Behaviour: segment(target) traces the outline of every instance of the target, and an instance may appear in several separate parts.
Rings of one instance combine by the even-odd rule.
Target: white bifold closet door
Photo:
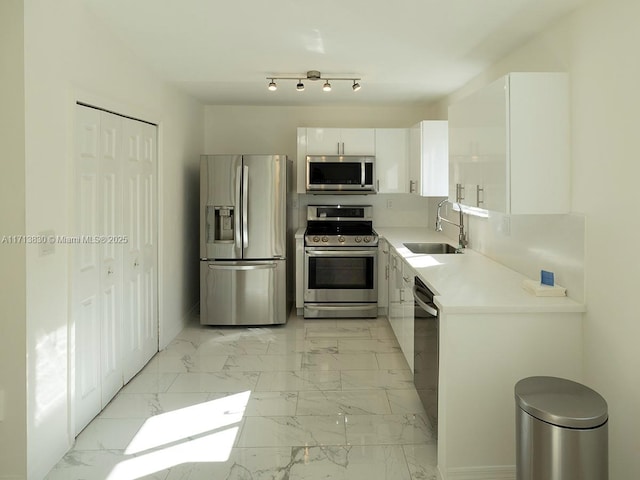
[[[158,349],[157,276],[156,126],[88,107],[76,105],[75,201],[75,227],[74,243],[70,245],[73,264],[72,313],[75,336],[75,431],[80,432],[130,379],[143,367]]]
[[[130,120],[124,123],[124,224],[129,240],[124,246],[124,308],[123,343],[125,362],[123,367],[125,383],[129,381],[148,361],[158,351],[157,276],[157,229],[156,146],[156,126]]]

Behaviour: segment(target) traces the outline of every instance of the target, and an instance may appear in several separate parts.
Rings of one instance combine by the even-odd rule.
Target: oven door
[[[376,268],[377,248],[356,248],[344,247],[340,248],[324,247],[306,247],[305,252],[304,302],[329,302],[333,303],[346,302],[377,302],[377,279]]]

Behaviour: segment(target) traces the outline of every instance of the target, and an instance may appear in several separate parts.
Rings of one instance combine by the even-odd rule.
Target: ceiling
[[[405,106],[429,103],[457,89],[497,60],[580,5],[586,0],[229,0],[83,0],[93,14],[139,58],[162,78],[207,104],[230,105],[385,105]],[[267,91],[268,76],[305,76],[308,70],[319,70],[323,76],[361,78],[361,90],[353,93],[350,81],[332,82],[332,92],[322,92],[322,82],[305,81],[306,91],[296,92],[296,80],[280,81],[276,92]]]

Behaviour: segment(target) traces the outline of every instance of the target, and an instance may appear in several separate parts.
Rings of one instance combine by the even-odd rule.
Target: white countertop
[[[300,227],[295,233],[295,237],[296,239],[303,238],[306,230],[306,227]]]
[[[561,313],[585,311],[585,305],[567,297],[537,297],[522,289],[522,281],[527,277],[467,248],[463,254],[439,254],[429,255],[412,253],[402,244],[412,242],[427,242],[448,243],[455,246],[455,242],[442,234],[425,227],[375,227],[377,233],[389,242],[392,247],[400,254],[422,280],[435,293],[434,301],[443,314],[452,313],[507,313],[550,312]]]

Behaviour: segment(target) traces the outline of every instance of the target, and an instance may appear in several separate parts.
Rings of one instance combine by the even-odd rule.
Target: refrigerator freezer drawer
[[[201,303],[200,323],[204,325],[250,325],[283,324],[287,322],[286,299],[286,260],[253,261],[235,261],[201,262],[200,305]]]

